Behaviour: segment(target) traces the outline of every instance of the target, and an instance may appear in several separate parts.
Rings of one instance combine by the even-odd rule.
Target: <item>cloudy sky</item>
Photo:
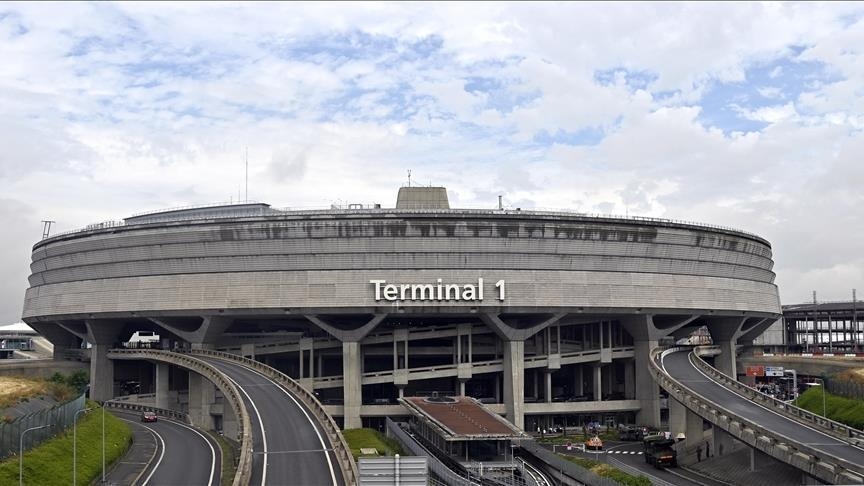
[[[244,149],[249,151],[249,198],[281,207],[319,207],[348,202],[392,204],[410,169],[416,183],[447,186],[453,207],[494,207],[501,193],[507,206],[663,217],[731,226],[766,237],[773,245],[782,303],[804,303],[816,289],[820,300],[850,299],[852,287],[864,292],[864,159],[864,4],[649,3],[450,3],[227,4],[137,3],[122,4],[0,3],[0,224],[2,228],[0,323],[19,321],[32,245],[42,237],[42,219],[55,220],[54,233],[154,209],[244,198]]]

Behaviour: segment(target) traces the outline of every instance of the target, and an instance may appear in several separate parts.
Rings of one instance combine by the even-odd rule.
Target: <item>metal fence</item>
[[[45,440],[55,436],[67,428],[72,426],[75,413],[85,408],[85,397],[83,393],[78,397],[62,405],[48,409],[44,409],[18,418],[11,422],[0,423],[0,459],[18,454],[21,443],[21,434],[29,428],[44,426],[48,425],[49,427],[31,431],[24,437],[23,447],[25,451]]]
[[[833,378],[829,378],[825,380],[826,387],[829,393],[857,400],[864,400],[864,383],[857,382],[850,380],[844,380]]]

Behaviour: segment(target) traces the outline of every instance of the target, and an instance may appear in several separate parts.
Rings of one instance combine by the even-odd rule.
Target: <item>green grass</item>
[[[584,468],[590,470],[599,476],[603,477],[607,477],[625,486],[652,486],[650,480],[644,476],[633,476],[615,468],[605,463],[589,459],[561,454],[559,456]]]
[[[24,485],[67,486],[72,483],[73,432],[71,427],[66,431],[30,450],[25,451],[23,465]],[[101,475],[102,467],[101,443],[102,431],[101,410],[96,402],[88,401],[86,406],[94,409],[90,412],[79,416],[77,435],[77,486],[85,486]],[[106,464],[110,464],[124,454],[130,445],[132,436],[129,426],[110,414],[105,414]],[[17,484],[19,473],[19,457],[13,456],[0,463],[0,484],[6,485]]]
[[[833,420],[858,429],[864,429],[864,401],[851,399],[827,393],[825,396],[825,408],[827,412],[827,417]],[[800,407],[820,415],[823,413],[823,397],[822,386],[809,388],[805,393],[801,394],[795,404]]]
[[[236,472],[235,463],[235,458],[236,450],[232,443],[220,435],[211,433],[210,436],[214,438],[219,444],[222,454],[221,482],[222,486],[229,486],[233,484],[234,476]]]
[[[384,455],[391,456],[397,454],[403,454],[401,447],[396,441],[386,437],[385,435],[373,429],[362,428],[360,429],[351,429],[343,431],[343,434],[355,460],[361,456],[360,451],[361,448],[375,448],[379,455]]]

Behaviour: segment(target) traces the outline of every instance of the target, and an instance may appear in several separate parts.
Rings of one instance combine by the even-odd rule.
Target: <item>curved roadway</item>
[[[155,454],[151,462],[139,477],[141,486],[218,486],[221,482],[221,452],[218,444],[211,437],[184,424],[160,417],[156,423],[140,423],[140,414],[111,411],[122,419],[145,428],[154,436],[157,446]]]
[[[691,361],[691,352],[680,351],[668,354],[661,360],[661,365],[667,374],[706,399],[711,401],[748,420],[787,438],[792,442],[808,446],[853,464],[864,464],[864,449],[855,446],[789,418],[759,404],[755,403],[717,383],[701,372]]]
[[[210,358],[201,358],[224,373],[236,384],[243,398],[252,423],[253,468],[250,486],[290,486],[344,486],[344,481],[335,456],[323,430],[306,407],[283,388],[262,374],[238,364]]]

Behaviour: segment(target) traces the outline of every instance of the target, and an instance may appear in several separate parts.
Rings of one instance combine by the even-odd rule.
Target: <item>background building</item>
[[[398,397],[433,393],[475,396],[522,429],[583,420],[632,420],[657,425],[662,401],[644,363],[650,350],[665,338],[679,339],[704,326],[724,351],[717,359],[717,367],[734,374],[734,345],[751,341],[778,318],[780,311],[770,244],[758,236],[727,228],[649,218],[598,217],[566,212],[450,209],[445,188],[402,187],[395,209],[363,204],[313,211],[277,210],[265,204],[245,204],[164,211],[101,224],[44,239],[34,246],[32,272],[24,306],[24,320],[51,340],[59,358],[90,343],[92,397],[105,400],[119,393],[122,382],[135,378],[145,390],[152,377],[146,369],[107,360],[107,350],[146,330],[159,334],[162,346],[214,347],[254,357],[288,373],[317,394],[344,426],[350,428],[407,412]],[[191,385],[179,377],[171,380],[173,389]]]

